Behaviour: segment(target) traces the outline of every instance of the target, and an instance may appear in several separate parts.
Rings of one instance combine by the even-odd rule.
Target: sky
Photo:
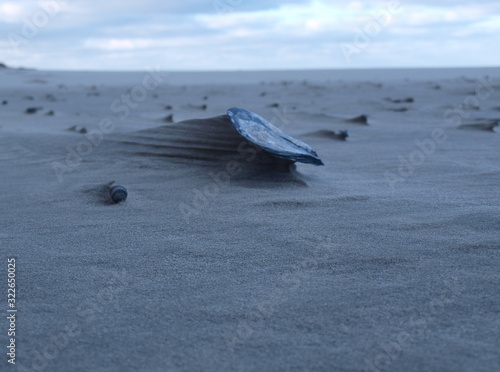
[[[56,70],[143,70],[148,66],[157,66],[161,69],[174,71],[225,70],[326,69],[343,68],[446,67],[491,67],[500,65],[500,1],[430,0],[349,1],[325,0],[108,0],[22,0],[0,1],[0,61],[10,66]]]

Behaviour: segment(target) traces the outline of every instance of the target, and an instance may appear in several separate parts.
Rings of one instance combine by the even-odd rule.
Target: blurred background
[[[259,70],[402,67],[494,67],[500,60],[500,4],[498,0],[469,2],[461,0],[342,1],[330,0],[198,0],[183,1],[143,0],[139,2],[130,0],[85,1],[67,0],[18,0],[14,1],[0,1],[0,61],[10,66],[58,70],[144,70],[147,65],[156,65],[165,70]]]

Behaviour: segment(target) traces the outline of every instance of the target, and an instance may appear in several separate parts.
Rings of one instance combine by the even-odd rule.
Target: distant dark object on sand
[[[2,103],[2,105],[7,105],[8,103],[8,101],[7,100],[3,100]]]
[[[409,108],[405,107],[401,107],[399,108],[394,108],[388,109],[388,111],[399,112],[405,112],[409,110]]]
[[[207,105],[205,104],[201,105],[197,106],[199,105],[194,105],[190,104],[189,107],[194,109],[205,110],[207,109]]]
[[[173,114],[171,114],[167,116],[163,119],[164,122],[169,123],[173,123],[174,119],[173,121]]]
[[[337,131],[322,129],[324,130],[318,130],[318,131],[307,134],[307,136],[325,138],[327,138],[335,140],[346,141],[346,140],[349,136],[349,134],[347,130],[343,130]]]
[[[390,102],[398,104],[401,103],[414,103],[414,98],[410,97],[409,98],[401,99],[396,99],[386,98],[385,100]]]
[[[69,128],[66,130],[76,132],[81,134],[85,134],[87,133],[87,129],[84,127],[79,126],[75,125],[74,125]]]
[[[26,115],[27,114],[35,114],[39,111],[43,109],[43,107],[30,107],[25,110]]]
[[[474,130],[484,131],[495,132],[495,128],[500,126],[500,120],[486,120],[482,121],[478,121],[477,123],[473,123],[460,125],[457,129]]]
[[[368,125],[368,116],[364,114],[350,119],[347,119],[347,122],[361,124]]]

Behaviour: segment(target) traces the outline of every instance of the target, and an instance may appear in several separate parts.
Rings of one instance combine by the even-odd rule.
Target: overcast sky
[[[88,70],[143,70],[148,66],[156,65],[165,70],[242,70],[340,68],[486,66],[498,66],[500,61],[500,1],[429,0],[373,1],[301,0],[102,0],[50,0],[44,1],[26,0],[0,1],[0,61],[12,66],[34,67],[43,69]]]

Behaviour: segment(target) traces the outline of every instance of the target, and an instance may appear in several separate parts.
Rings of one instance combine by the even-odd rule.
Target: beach
[[[499,338],[500,232],[500,68],[220,72],[166,72],[154,66],[139,72],[77,72],[0,69],[0,203],[3,209],[0,219],[1,273],[7,272],[7,259],[16,258],[16,328],[15,366],[4,353],[1,370],[36,371],[495,371],[500,369]],[[287,133],[313,147],[325,165],[270,166],[269,155],[244,145],[227,120],[226,111],[233,106],[253,111]],[[116,183],[129,191],[126,202],[115,204],[109,200],[109,188]],[[11,342],[6,321],[0,332],[3,350]],[[1,292],[8,293],[5,280]]]

